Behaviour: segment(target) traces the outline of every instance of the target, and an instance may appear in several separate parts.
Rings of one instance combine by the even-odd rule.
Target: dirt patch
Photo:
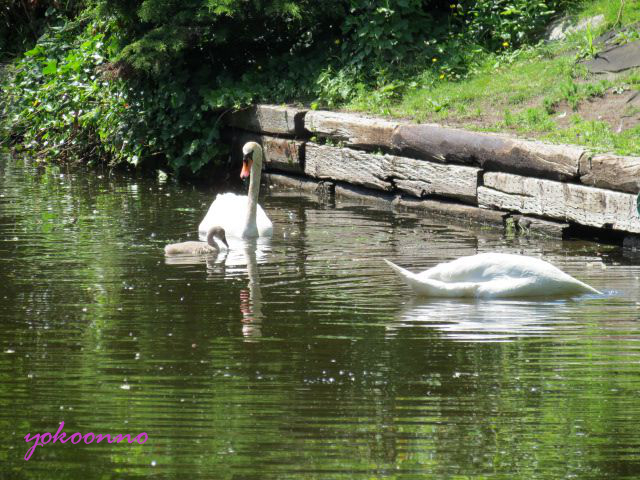
[[[580,103],[576,112],[565,101],[555,107],[556,113],[553,117],[560,128],[568,128],[571,124],[571,116],[578,113],[584,120],[593,121],[602,121],[609,124],[613,132],[619,133],[623,131],[634,127],[640,124],[640,90],[628,90],[618,93],[614,89],[601,97],[595,97]]]

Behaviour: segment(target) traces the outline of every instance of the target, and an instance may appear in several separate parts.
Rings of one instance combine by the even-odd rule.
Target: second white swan
[[[224,228],[227,235],[238,238],[250,238],[271,236],[273,227],[271,221],[258,203],[263,155],[261,146],[255,142],[248,142],[243,147],[243,165],[240,178],[250,177],[249,191],[247,196],[230,193],[218,194],[198,228],[200,235],[204,235],[213,225],[219,225]]]
[[[544,260],[520,255],[497,253],[484,253],[476,255],[459,258],[450,262],[440,264],[421,273],[413,273],[386,260],[385,261],[417,295],[433,297],[466,297],[495,298],[549,296],[558,296],[585,293],[601,293],[590,286],[572,277]]]

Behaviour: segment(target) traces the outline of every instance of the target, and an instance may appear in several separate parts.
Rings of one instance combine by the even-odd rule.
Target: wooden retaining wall
[[[593,155],[586,149],[578,146],[549,144],[497,134],[474,132],[431,124],[414,124],[339,112],[306,110],[287,106],[261,105],[228,114],[223,118],[231,133],[234,153],[246,141],[255,140],[264,147],[266,178],[275,185],[387,204],[393,208],[417,209],[435,215],[477,222],[513,226],[524,232],[560,237],[572,225],[591,227],[628,236],[624,244],[637,245],[640,232],[640,217],[637,204],[640,191],[640,158],[611,155]]]

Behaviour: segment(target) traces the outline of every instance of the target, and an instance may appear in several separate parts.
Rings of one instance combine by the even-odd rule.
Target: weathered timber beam
[[[432,195],[448,197],[476,204],[478,179],[481,170],[474,167],[455,165],[447,165],[390,155],[373,154],[351,149],[317,145],[309,142],[306,147],[305,173],[313,177],[341,181],[370,188],[387,191],[393,190],[394,186],[400,191],[421,198]]]
[[[640,157],[619,156],[608,154],[597,155],[592,158],[586,157],[580,162],[580,181],[584,184],[601,188],[604,188],[636,194],[640,192]]]
[[[437,200],[423,200],[412,198],[403,197],[395,201],[396,208],[410,210],[420,210],[429,214],[445,218],[452,218],[466,222],[503,226],[508,213],[489,209]]]
[[[224,116],[223,120],[227,125],[249,131],[260,133],[265,133],[289,135],[294,136],[302,136],[306,134],[304,126],[304,117],[307,111],[306,110],[288,106],[270,105],[258,105],[241,110],[229,113]]]
[[[260,144],[263,148],[263,160],[266,171],[278,171],[301,174],[304,173],[304,149],[305,145],[302,141],[286,138],[281,138],[265,135],[260,135],[248,132],[239,132],[235,131],[232,142],[232,154],[235,162],[241,162],[241,150],[243,145],[249,141],[254,141]]]
[[[391,141],[394,130],[399,123],[375,118],[370,118],[352,114],[327,111],[308,111],[305,117],[305,127],[311,132],[320,137],[328,137],[334,140],[342,142],[347,146],[361,148],[367,150],[373,150],[383,148],[389,149],[392,145]]]
[[[268,186],[275,186],[322,195],[333,192],[333,185],[328,182],[313,180],[303,177],[298,177],[285,174],[273,173],[266,173],[262,175]]]
[[[391,157],[382,155],[371,155],[364,152],[351,149],[320,145],[310,142],[305,147],[305,174],[315,178],[341,181],[374,189],[386,191],[392,190],[393,186],[389,179],[393,170]]]
[[[483,177],[484,186],[478,188],[478,201],[481,206],[496,208],[576,223],[582,225],[619,230],[640,234],[640,220],[636,205],[636,195],[580,185],[564,183],[497,172],[486,172]]]
[[[455,165],[448,165],[422,160],[393,156],[393,180],[398,190],[422,198],[432,195],[444,196],[475,204],[477,203],[477,187],[481,170],[474,167]]]
[[[475,165],[491,170],[497,170],[561,180],[575,179],[578,175],[580,158],[587,152],[581,147],[563,145],[552,145],[539,142],[516,139],[497,134],[474,132],[428,124],[419,125],[398,125],[392,136],[392,147],[404,155],[441,162]]]
[[[379,207],[387,209],[392,209],[394,205],[393,202],[396,196],[391,193],[383,192],[378,191],[355,186],[348,184],[336,184],[335,189],[336,198],[348,199],[352,201],[357,201],[358,203],[375,204]]]

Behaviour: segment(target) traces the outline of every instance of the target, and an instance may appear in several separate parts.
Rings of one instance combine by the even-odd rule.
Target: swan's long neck
[[[257,236],[257,226],[256,219],[261,176],[262,157],[259,151],[254,151],[253,155],[253,159],[250,176],[250,182],[248,196],[248,204],[247,217],[244,232],[250,236]]]
[[[210,231],[207,236],[206,241],[208,245],[214,248],[218,249],[218,247],[214,239],[215,233],[216,232]]]

